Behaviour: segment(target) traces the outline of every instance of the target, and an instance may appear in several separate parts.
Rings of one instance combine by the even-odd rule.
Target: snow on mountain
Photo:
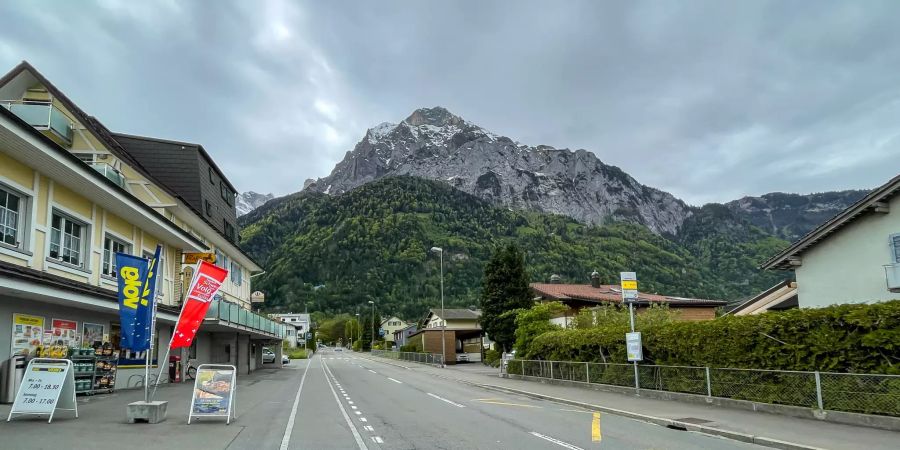
[[[274,194],[261,194],[251,191],[240,194],[236,199],[235,205],[238,218],[239,217],[246,214],[274,198]]]

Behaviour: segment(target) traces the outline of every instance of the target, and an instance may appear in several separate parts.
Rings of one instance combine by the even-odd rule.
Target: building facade
[[[793,271],[796,277],[797,300],[800,307],[818,307],[847,303],[869,303],[900,298],[900,194],[900,176],[897,176],[795,242],[789,247],[764,263],[760,268]]]
[[[214,301],[192,347],[175,353],[185,361],[234,363],[243,374],[261,365],[260,344],[280,340],[282,325],[249,311],[250,275],[262,270],[230,240],[195,213],[182,196],[160,181],[131,155],[96,118],[85,113],[30,65],[24,62],[0,79],[0,362],[17,353],[34,357],[49,340],[75,347],[103,344],[117,348],[119,335],[115,252],[151,257],[157,245],[162,245],[157,292],[159,309],[155,348],[166,347],[178,315],[191,269],[182,263],[184,253],[218,252],[241,264],[223,285],[222,297]],[[132,387],[142,382],[143,355],[120,350],[115,387]]]
[[[384,332],[384,337],[385,341],[389,343],[389,347],[395,343],[394,333],[397,331],[407,327],[408,323],[399,318],[395,316],[392,316],[382,321],[380,327]]]
[[[288,325],[287,334],[285,340],[290,347],[297,347],[303,345],[305,338],[305,334],[309,332],[311,328],[311,324],[310,315],[306,313],[283,313],[279,314],[272,314],[271,317]]]
[[[481,311],[468,309],[431,309],[421,323],[425,325],[418,330],[409,334],[407,338],[407,344],[415,344],[418,351],[436,354],[446,353],[445,364],[455,364],[461,362],[474,362],[481,361],[484,348],[484,333],[479,322]]]

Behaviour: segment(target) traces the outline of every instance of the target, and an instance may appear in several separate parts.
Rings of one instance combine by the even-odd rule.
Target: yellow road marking
[[[592,421],[591,432],[592,442],[600,442],[602,438],[600,424],[600,412],[594,412]]]

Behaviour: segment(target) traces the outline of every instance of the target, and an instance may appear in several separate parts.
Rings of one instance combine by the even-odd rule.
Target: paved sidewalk
[[[403,361],[397,361],[356,353],[371,360],[400,365],[418,371],[459,381],[530,393],[619,410],[629,413],[668,419],[701,419],[702,426],[826,449],[864,449],[869,450],[896,449],[900,440],[900,433],[877,429],[824,422],[814,420],[699,404],[636,397],[629,395],[499,377],[499,371],[479,364],[449,366],[445,369]]]
[[[263,449],[278,448],[284,432],[287,419],[306,361],[297,361],[283,369],[262,368],[248,375],[238,375],[235,405],[237,419],[227,426],[224,419],[206,418],[186,424],[193,382],[160,386],[155,399],[168,401],[167,420],[158,424],[127,424],[125,415],[127,403],[143,399],[143,389],[118,390],[111,394],[78,397],[78,419],[69,411],[57,411],[52,423],[48,424],[46,417],[17,417],[7,424],[6,420],[11,405],[0,405],[0,447],[4,450],[78,448],[97,450],[130,448],[134,447],[147,448],[201,449],[252,448]]]

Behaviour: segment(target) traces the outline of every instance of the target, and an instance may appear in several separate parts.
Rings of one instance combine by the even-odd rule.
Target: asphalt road
[[[298,399],[293,423],[288,419],[280,448],[301,449],[588,449],[706,449],[761,448],[757,446],[700,434],[670,429],[634,420],[510,394],[501,393],[434,377],[383,362],[359,357],[352,353],[324,350],[308,362],[308,368],[292,400]]]
[[[284,369],[264,368],[238,378],[235,406],[237,419],[227,426],[222,419],[208,418],[186,424],[192,385],[188,383],[161,387],[156,399],[169,401],[167,420],[159,424],[126,424],[124,406],[143,397],[142,390],[120,390],[112,394],[78,398],[79,417],[61,411],[49,425],[44,417],[18,418],[9,423],[0,419],[0,450],[86,448],[98,450],[129,448],[278,449],[573,449],[721,449],[762,447],[696,433],[675,430],[621,417],[489,390],[430,375],[416,366],[409,370],[378,358],[365,358],[353,353],[323,350],[307,361],[294,361]],[[10,405],[0,405],[0,415],[5,419]]]

